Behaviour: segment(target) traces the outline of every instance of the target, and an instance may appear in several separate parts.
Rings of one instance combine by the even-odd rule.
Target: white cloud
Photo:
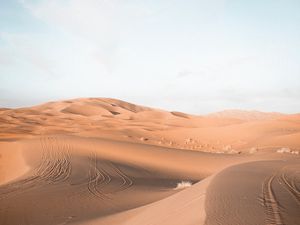
[[[74,0],[68,1],[59,1],[55,0],[53,1],[41,1],[33,3],[28,1],[23,2],[25,8],[26,8],[38,19],[45,22],[49,26],[62,32],[78,38],[77,41],[79,46],[84,42],[88,42],[93,46],[93,50],[91,53],[91,57],[95,57],[108,67],[110,69],[116,46],[117,46],[120,33],[121,24],[118,20],[118,15],[119,13],[114,1],[95,1],[91,0],[83,1]]]
[[[110,72],[114,66],[114,64],[117,50],[122,39],[126,38],[127,33],[130,33],[130,30],[134,28],[141,18],[146,17],[155,13],[155,8],[148,8],[136,1],[104,0],[73,0],[63,1],[55,0],[49,1],[45,0],[36,2],[25,0],[21,4],[27,9],[38,19],[53,27],[54,29],[58,29],[63,32],[66,32],[76,37],[83,39],[93,45],[92,57],[94,57],[102,62]]]

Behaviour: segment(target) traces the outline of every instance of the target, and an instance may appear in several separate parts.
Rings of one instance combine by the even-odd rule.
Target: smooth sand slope
[[[114,99],[90,98],[48,103],[30,108],[0,110],[0,224],[16,225],[31,224],[46,224],[157,225],[229,224],[299,224],[300,198],[300,114],[288,115],[276,113],[268,113],[237,111],[226,111],[205,116],[190,115],[179,112],[171,112],[140,106]]]

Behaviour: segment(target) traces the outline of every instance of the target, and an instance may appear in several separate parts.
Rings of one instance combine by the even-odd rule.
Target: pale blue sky
[[[0,107],[12,107],[29,106],[47,101],[80,97],[112,97],[150,106],[199,114],[228,109],[253,109],[265,111],[277,111],[291,113],[300,112],[300,0],[205,0],[75,0],[0,0]]]

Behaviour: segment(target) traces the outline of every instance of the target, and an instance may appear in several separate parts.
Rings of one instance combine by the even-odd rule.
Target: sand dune
[[[60,102],[53,102],[29,108],[0,111],[0,140],[21,139],[26,136],[66,134],[90,137],[97,137],[162,146],[214,152],[218,151],[229,152],[233,150],[246,152],[251,148],[289,147],[298,149],[300,145],[297,141],[300,133],[300,114],[288,115],[276,113],[269,113],[237,111],[226,111],[205,116],[197,116],[176,112],[172,112],[140,106],[114,99],[105,99],[91,98],[89,99],[77,99]]]
[[[27,224],[80,224],[143,225],[242,224],[297,224],[300,220],[299,216],[300,202],[300,114],[288,115],[272,113],[229,111],[203,116],[190,115],[180,112],[172,112],[136,105],[119,100],[102,98],[90,98],[48,103],[28,108],[0,110],[0,224],[18,225]]]

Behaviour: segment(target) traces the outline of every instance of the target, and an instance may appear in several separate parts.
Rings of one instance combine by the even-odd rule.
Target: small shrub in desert
[[[177,185],[175,189],[175,190],[184,189],[192,186],[192,183],[189,181],[182,181],[178,183],[177,184]]]
[[[277,153],[290,153],[291,151],[291,149],[286,147],[280,149],[279,150],[278,148]]]

